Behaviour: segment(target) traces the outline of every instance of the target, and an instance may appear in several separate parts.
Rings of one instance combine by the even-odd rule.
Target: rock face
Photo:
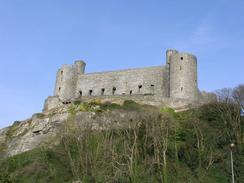
[[[0,130],[0,152],[2,156],[7,157],[11,156],[30,150],[39,146],[46,143],[53,142],[54,141],[58,130],[62,123],[67,119],[68,113],[58,113],[53,115],[47,114],[39,113],[32,116],[32,118],[22,121],[15,122],[12,126]]]
[[[4,147],[5,147],[4,152],[4,156],[12,156],[32,149],[46,142],[47,142],[54,137],[58,128],[57,128],[62,122],[63,115],[59,115],[53,118],[49,117],[38,117],[34,116],[30,119],[16,123],[15,123],[10,127],[6,130],[5,136]]]
[[[76,123],[81,130],[81,131],[88,127],[92,130],[101,130],[111,128],[119,128],[127,126],[128,127],[132,121],[135,121],[138,115],[138,112],[132,111],[119,110],[99,112],[90,111],[80,112],[73,114],[69,111],[68,107],[64,108],[64,107],[58,111],[46,113],[42,113],[34,114],[31,119],[28,119],[24,121],[15,122],[12,126],[0,130],[0,155],[3,157],[8,157],[45,145],[49,146],[57,144],[63,132],[62,132],[64,125],[71,121]]]

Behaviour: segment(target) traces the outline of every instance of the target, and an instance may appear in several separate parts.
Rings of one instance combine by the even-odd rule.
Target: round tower
[[[85,70],[86,64],[84,61],[80,60],[76,60],[75,63],[75,64],[77,71],[78,74],[85,74]]]
[[[191,101],[195,101],[198,100],[198,96],[197,71],[197,60],[196,56],[193,55],[188,53],[176,53],[170,56],[170,97],[173,98],[177,98],[186,99]]]
[[[77,81],[78,76],[77,69],[76,65],[64,65],[58,70],[57,75],[55,89],[54,95],[59,97],[61,100],[61,101],[65,102],[70,101],[73,97],[74,99],[76,89]]]

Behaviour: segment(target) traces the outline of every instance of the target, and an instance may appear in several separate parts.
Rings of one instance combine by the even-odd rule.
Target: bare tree
[[[220,89],[215,92],[216,93],[218,102],[222,102],[227,103],[233,102],[232,90],[233,92],[232,88],[222,88],[224,89]]]
[[[241,106],[242,110],[244,109],[244,84],[242,84],[234,88],[232,93],[234,101]]]
[[[215,109],[219,116],[221,116],[222,122],[225,124],[226,128],[222,130],[225,130],[230,142],[237,141],[235,142],[239,144],[242,142],[243,136],[242,128],[241,111],[243,111],[244,97],[244,85],[240,85],[233,89],[229,88],[224,88],[216,91],[219,103],[218,102]]]

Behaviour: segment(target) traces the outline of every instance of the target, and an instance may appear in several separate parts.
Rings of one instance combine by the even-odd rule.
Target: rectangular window
[[[112,94],[114,95],[116,91],[116,87],[113,87]]]
[[[138,93],[142,92],[141,91],[142,85],[138,85]]]
[[[89,90],[89,95],[91,96],[93,92],[93,90]]]
[[[154,94],[154,85],[152,83],[150,86],[151,93]]]
[[[101,95],[104,95],[105,89],[106,88],[102,88],[101,91]]]

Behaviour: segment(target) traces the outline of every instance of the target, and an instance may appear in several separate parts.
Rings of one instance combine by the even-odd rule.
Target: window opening
[[[114,96],[116,89],[116,87],[113,87],[112,93]]]
[[[131,91],[133,90],[130,90],[130,94],[131,96],[133,92]]]
[[[138,85],[138,91],[140,94],[142,86],[142,85]]]
[[[89,95],[91,96],[93,92],[93,90],[89,90]]]
[[[82,91],[79,91],[79,95],[82,96]]]
[[[181,60],[183,60],[183,57],[180,57]]]
[[[151,93],[154,94],[154,85],[152,84],[150,85],[151,91]]]
[[[105,89],[106,88],[102,88],[101,91],[101,95],[104,95]]]

